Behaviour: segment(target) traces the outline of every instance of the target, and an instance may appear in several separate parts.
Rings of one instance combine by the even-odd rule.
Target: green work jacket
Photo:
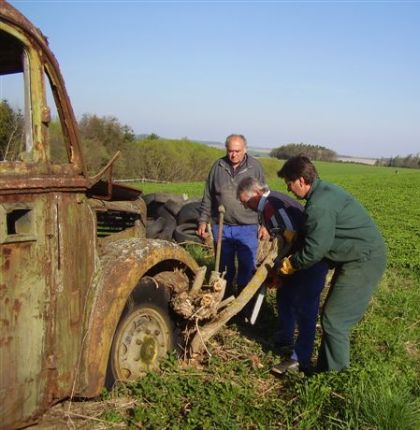
[[[351,261],[366,260],[373,256],[385,255],[385,248],[383,239],[378,229],[366,210],[354,197],[340,187],[316,178],[308,194],[305,198],[307,200],[304,213],[304,243],[302,248],[291,256],[291,262],[294,268],[299,270],[307,268],[324,258],[333,263],[343,263]]]

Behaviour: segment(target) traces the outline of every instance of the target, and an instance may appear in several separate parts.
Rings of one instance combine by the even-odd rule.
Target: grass
[[[151,373],[136,383],[119,387],[111,393],[104,393],[103,399],[130,398],[133,402],[125,409],[110,408],[100,417],[111,425],[118,425],[122,428],[169,429],[218,429],[385,430],[420,430],[420,325],[418,314],[420,307],[420,213],[418,207],[420,200],[420,172],[415,170],[382,168],[338,163],[318,163],[319,172],[324,179],[340,184],[351,192],[367,207],[384,235],[389,250],[387,271],[362,322],[352,331],[351,368],[339,373],[330,372],[307,378],[297,372],[276,380],[268,371],[280,358],[270,341],[275,331],[276,315],[274,307],[274,294],[270,293],[255,328],[245,329],[231,323],[209,342],[208,348],[211,354],[199,365],[187,365],[172,355],[164,362],[160,373]],[[141,184],[146,193],[161,191],[187,193],[192,197],[201,197],[203,183],[182,184]],[[212,264],[212,258],[201,249],[190,249],[195,258],[208,265]],[[271,176],[269,183],[272,188],[285,191],[284,183]]]

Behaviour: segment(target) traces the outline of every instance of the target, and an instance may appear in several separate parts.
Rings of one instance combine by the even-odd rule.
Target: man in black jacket
[[[281,348],[287,347],[291,349],[290,357],[272,369],[273,373],[280,374],[298,367],[305,372],[310,370],[316,327],[316,322],[319,309],[320,295],[325,283],[328,266],[324,260],[308,269],[298,272],[292,276],[282,276],[277,293],[277,298],[279,329],[277,342]],[[303,240],[303,228],[304,224],[303,207],[295,200],[282,193],[270,191],[268,187],[256,178],[244,178],[238,186],[238,196],[243,204],[258,213],[260,222],[266,227],[270,235],[279,239],[279,255],[284,255],[285,250],[292,252],[298,250]],[[295,343],[294,339],[295,325],[298,329],[298,335]]]

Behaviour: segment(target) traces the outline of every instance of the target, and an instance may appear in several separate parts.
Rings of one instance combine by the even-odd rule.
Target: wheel
[[[156,218],[159,216],[163,216],[158,213],[161,207],[165,206],[166,203],[170,200],[174,202],[178,202],[181,206],[183,203],[183,198],[175,194],[167,193],[153,193],[149,194],[142,196],[142,197],[146,204],[147,208],[147,215],[150,217]]]
[[[197,228],[197,224],[195,223],[185,223],[177,226],[174,231],[174,239],[179,243],[186,242],[190,241],[191,242],[203,243],[201,239],[196,233]]]
[[[170,317],[168,304],[170,296],[167,289],[157,284],[152,278],[144,278],[131,296],[124,310],[115,333],[109,359],[106,385],[110,389],[115,381],[132,381],[142,377],[149,371],[157,370],[162,359],[166,357],[167,353],[174,349],[175,343],[175,326]]]
[[[188,203],[185,204],[180,210],[177,216],[177,221],[178,225],[188,223],[195,222],[196,224],[200,214],[201,201],[196,200],[198,201],[192,201]]]
[[[160,232],[161,233],[163,231],[166,225],[166,221],[164,218],[160,217],[154,220],[152,219],[147,221],[146,228],[146,237],[149,238],[156,238]]]
[[[176,227],[176,220],[175,218],[164,205],[157,209],[157,215],[165,220],[165,225],[161,232],[158,233],[155,237],[160,239],[171,240],[173,236],[173,233]]]
[[[148,371],[155,370],[159,367],[159,363],[173,347],[173,342],[170,323],[166,316],[162,314],[161,309],[150,304],[136,306],[131,313],[124,318],[119,327],[115,337],[115,346],[113,349],[112,369],[115,380],[121,380],[125,381],[137,379],[142,376]]]
[[[175,200],[171,198],[165,203],[164,207],[175,217],[177,216],[181,209],[184,204],[184,202],[182,201]]]

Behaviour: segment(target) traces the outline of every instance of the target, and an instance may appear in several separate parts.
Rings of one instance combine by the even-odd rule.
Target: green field
[[[364,429],[414,430],[420,429],[420,287],[420,172],[416,170],[381,168],[340,163],[317,163],[320,176],[324,179],[339,184],[356,196],[367,208],[383,233],[389,250],[386,273],[367,313],[352,335],[352,367],[346,371],[321,374],[306,378],[299,374],[276,379],[268,371],[280,359],[271,346],[270,339],[275,330],[275,313],[271,294],[254,329],[244,331],[233,324],[225,328],[207,345],[211,355],[198,367],[187,366],[172,356],[163,364],[161,374],[150,374],[138,383],[121,387],[114,392],[104,394],[104,400],[132,399],[131,406],[126,408],[110,407],[100,418],[123,428],[172,429]],[[180,184],[138,184],[147,193],[161,191],[186,193],[191,197],[201,197],[203,183]],[[268,176],[269,185],[274,189],[285,192],[285,187],[272,170]],[[198,258],[205,258],[201,253],[197,253]]]
[[[338,184],[353,194],[368,210],[377,223],[385,238],[389,249],[389,263],[391,267],[408,268],[419,280],[420,276],[420,207],[420,171],[413,169],[397,169],[382,167],[375,167],[359,164],[316,162],[317,168],[322,179]],[[200,198],[203,192],[204,182],[191,182],[189,183],[157,184],[135,184],[146,194],[154,192],[171,192],[179,194],[186,194],[191,198]],[[276,177],[275,172],[281,166],[281,162],[271,159],[274,163],[264,167],[267,174],[269,186],[275,190],[286,192],[286,188],[284,182]]]

